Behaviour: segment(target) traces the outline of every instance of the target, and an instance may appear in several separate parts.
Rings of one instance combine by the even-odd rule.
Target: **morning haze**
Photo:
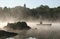
[[[60,39],[60,0],[56,1],[58,0],[42,0],[44,1],[40,0],[0,0],[0,39]]]

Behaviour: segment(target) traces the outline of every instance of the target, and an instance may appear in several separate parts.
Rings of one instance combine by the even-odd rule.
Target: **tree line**
[[[32,13],[30,14],[36,18],[40,18],[45,19],[55,20],[60,19],[60,6],[52,8],[48,7],[50,6],[44,5],[46,6],[42,5],[33,9],[31,9],[31,11]]]
[[[0,20],[4,20],[2,19],[8,20],[10,19],[13,20],[11,19],[16,20],[29,19],[31,18],[32,19],[36,18],[34,19],[44,19],[55,20],[60,19],[60,6],[52,8],[48,7],[50,6],[45,5],[41,5],[41,6],[34,8],[31,9],[26,7],[17,6],[13,8],[6,8],[8,7],[1,8],[0,6]]]

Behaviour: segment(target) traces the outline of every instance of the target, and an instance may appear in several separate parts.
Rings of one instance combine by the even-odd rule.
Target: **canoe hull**
[[[51,24],[36,24],[39,26],[51,26]]]

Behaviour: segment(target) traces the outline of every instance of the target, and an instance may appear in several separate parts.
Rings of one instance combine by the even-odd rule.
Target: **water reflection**
[[[9,37],[13,37],[19,34],[13,32],[9,32],[2,30],[0,30],[0,39],[4,39]]]
[[[15,39],[13,37],[11,38],[5,38],[8,39]]]
[[[41,26],[35,27],[29,30],[14,30],[14,32],[18,33],[18,35],[13,37],[14,38],[6,38],[9,39],[60,39],[60,29],[59,27],[58,29],[59,25],[55,26],[57,25],[52,25],[51,27],[45,26]],[[36,26],[35,24],[34,26]]]

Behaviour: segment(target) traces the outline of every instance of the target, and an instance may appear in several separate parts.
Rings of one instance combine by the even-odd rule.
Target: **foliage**
[[[6,28],[8,27],[9,28],[20,30],[23,29],[30,29],[30,28],[27,24],[26,22],[19,22],[15,23],[8,23],[7,26],[3,27]]]
[[[30,18],[31,18],[35,19],[33,18],[39,19],[39,18],[43,19],[44,17],[44,19],[55,20],[60,19],[60,6],[52,8],[48,7],[50,6],[45,5],[41,5],[41,6],[31,9],[26,7],[17,6],[13,8],[6,8],[8,7],[1,8],[0,6],[0,20],[3,20],[5,17],[5,21],[9,20],[9,18],[12,19],[13,17],[14,20],[18,20],[19,19],[20,20],[25,19],[23,20],[27,19],[26,20]]]

